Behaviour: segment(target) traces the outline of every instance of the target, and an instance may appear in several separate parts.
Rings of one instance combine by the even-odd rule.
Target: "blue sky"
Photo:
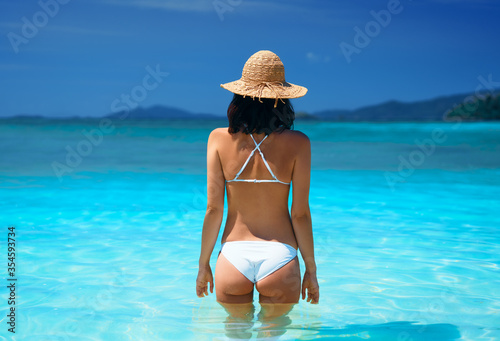
[[[267,49],[277,53],[285,64],[287,81],[308,87],[309,91],[305,97],[292,101],[297,111],[315,112],[326,109],[349,109],[391,100],[412,101],[450,94],[474,92],[481,76],[500,82],[500,3],[495,0],[361,0],[357,1],[309,0],[277,0],[263,1],[241,0],[24,0],[20,1],[0,0],[0,81],[2,106],[0,116],[23,114],[39,114],[49,116],[102,116],[121,106],[149,106],[159,104],[177,107],[196,112],[224,115],[232,95],[218,85],[238,79],[245,61],[257,50]]]

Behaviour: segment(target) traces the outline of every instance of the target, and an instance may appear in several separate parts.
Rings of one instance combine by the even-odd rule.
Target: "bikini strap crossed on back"
[[[240,182],[263,183],[271,183],[275,182],[287,185],[291,184],[278,180],[274,173],[273,173],[262,152],[260,146],[262,143],[269,135],[267,135],[257,144],[252,134],[250,135],[255,145],[255,147],[252,151],[248,157],[246,161],[240,170],[236,175],[234,179],[230,180],[226,180],[226,182]],[[240,174],[241,174],[247,165],[257,149],[258,153],[259,152],[262,159],[266,167],[273,178],[268,180],[250,179],[239,179]]]

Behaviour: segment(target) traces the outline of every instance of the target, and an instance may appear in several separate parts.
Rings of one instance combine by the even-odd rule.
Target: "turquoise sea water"
[[[500,123],[327,123],[297,122],[295,128],[310,135],[312,148],[311,206],[321,295],[319,306],[300,301],[287,317],[272,321],[259,320],[257,300],[255,316],[247,321],[231,320],[212,295],[200,300],[194,290],[205,205],[205,147],[210,130],[226,122],[114,122],[99,136],[99,121],[78,121],[0,122],[0,213],[2,272],[0,340],[217,340],[240,339],[300,340],[500,340]],[[16,226],[16,334],[7,331],[7,227]],[[214,269],[219,244],[211,257]]]

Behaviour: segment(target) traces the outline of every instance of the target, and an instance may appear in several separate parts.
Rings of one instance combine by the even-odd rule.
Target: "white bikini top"
[[[267,134],[258,145],[251,133],[250,135],[256,147],[252,151],[244,164],[240,170],[236,175],[234,179],[230,180],[226,180],[226,182],[241,182],[264,183],[270,183],[275,182],[287,185],[291,184],[278,180],[272,171],[263,154],[259,147],[262,143],[268,136]],[[247,165],[249,161],[254,154],[257,149],[266,167],[273,178],[272,180],[247,179],[240,179],[238,178],[243,171]]]

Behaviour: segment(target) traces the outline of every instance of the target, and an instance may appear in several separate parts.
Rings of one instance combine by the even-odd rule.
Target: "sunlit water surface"
[[[255,300],[255,315],[241,321],[229,318],[214,296],[198,299],[194,290],[205,205],[205,156],[207,135],[214,127],[227,125],[223,122],[113,122],[113,131],[98,135],[99,121],[4,121],[0,123],[0,193],[2,240],[6,240],[9,225],[16,228],[16,335],[8,333],[6,278],[3,284],[0,340],[213,340],[248,339],[297,340],[500,340],[500,140],[500,123],[439,124],[435,123],[296,123],[295,129],[305,132],[311,139],[313,156],[310,200],[321,294],[319,306],[300,301],[288,315],[275,321],[263,321],[258,314],[260,306]],[[213,269],[220,244],[216,245],[211,262]],[[6,259],[6,243],[2,242],[1,254]]]

